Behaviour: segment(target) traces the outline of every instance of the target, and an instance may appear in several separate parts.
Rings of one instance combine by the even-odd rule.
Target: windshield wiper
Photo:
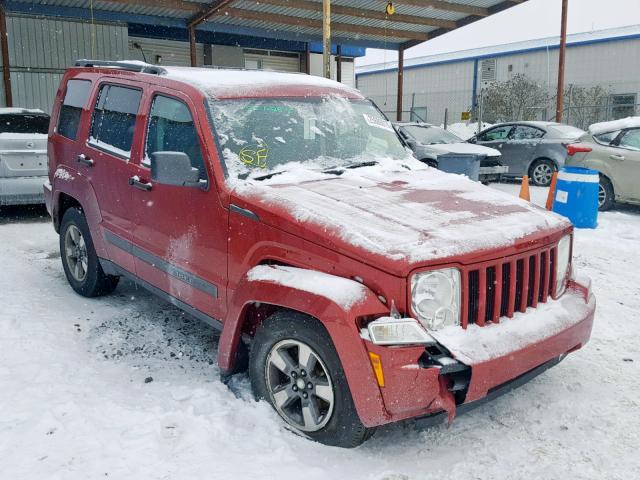
[[[364,161],[362,162],[357,162],[345,165],[339,166],[333,166],[326,169],[322,170],[322,173],[328,173],[332,174],[341,175],[347,169],[354,169],[362,167],[373,166],[378,164],[378,161]]]
[[[254,180],[259,181],[268,179],[272,177],[286,172],[286,170],[280,170],[282,171],[278,171],[267,174],[260,176],[251,178],[249,179]]]

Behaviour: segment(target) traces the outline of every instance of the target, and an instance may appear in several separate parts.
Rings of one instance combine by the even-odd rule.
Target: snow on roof
[[[489,57],[511,53],[515,53],[524,50],[532,50],[548,48],[557,48],[559,43],[559,36],[552,36],[543,38],[471,49],[456,51],[434,55],[418,56],[404,59],[404,68],[454,61],[471,60],[480,57]],[[640,34],[640,24],[622,27],[567,35],[567,46],[576,45],[587,42],[612,40]],[[368,65],[356,66],[356,75],[397,69],[397,60],[383,63],[376,63]],[[423,45],[429,45],[428,41]]]
[[[308,87],[312,89],[324,89],[336,92],[343,92],[348,95],[362,97],[358,91],[341,83],[321,77],[299,73],[289,73],[269,71],[234,69],[201,68],[187,67],[163,67],[166,72],[165,77],[171,79],[181,81],[192,85],[208,94],[215,96],[219,93],[227,92],[231,90],[254,89],[263,89],[271,87],[281,87],[285,86]]]
[[[601,133],[617,131],[618,130],[630,128],[640,128],[640,116],[633,117],[629,117],[622,119],[606,122],[602,122],[593,124],[589,127],[589,131],[592,135],[596,135]]]
[[[45,112],[39,109],[32,109],[16,107],[2,107],[0,110],[0,115],[7,114],[29,114],[27,113],[36,114],[44,114]]]

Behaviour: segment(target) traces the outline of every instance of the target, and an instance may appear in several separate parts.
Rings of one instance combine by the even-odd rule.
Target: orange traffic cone
[[[556,187],[558,172],[554,172],[552,176],[547,199],[546,204],[546,209],[548,210],[552,210]]]
[[[522,182],[519,197],[527,201],[530,201],[529,179],[527,175],[526,174],[524,177],[523,175]]]

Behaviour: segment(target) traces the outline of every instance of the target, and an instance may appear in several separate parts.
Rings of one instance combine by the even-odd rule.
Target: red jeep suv
[[[59,238],[63,267],[70,285],[78,294],[90,297],[111,293],[124,276],[221,331],[217,361],[225,377],[247,367],[256,398],[268,400],[285,422],[305,436],[327,444],[350,447],[360,444],[380,425],[411,418],[453,419],[454,415],[523,383],[585,344],[590,336],[595,306],[588,279],[578,279],[572,268],[572,226],[559,216],[456,175],[445,174],[414,159],[376,106],[352,88],[314,76],[255,71],[160,67],[134,62],[81,61],[64,74],[55,102],[47,146],[51,166],[44,194]]]

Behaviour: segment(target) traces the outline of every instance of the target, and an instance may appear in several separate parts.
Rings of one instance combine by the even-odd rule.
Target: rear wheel
[[[255,398],[268,400],[281,418],[296,430],[316,441],[329,445],[351,448],[363,443],[372,432],[361,423],[355,408],[344,372],[330,337],[322,325],[315,319],[298,312],[280,311],[265,320],[256,332],[250,354],[249,371]]]
[[[599,210],[602,211],[610,210],[614,205],[615,200],[613,187],[611,182],[606,176],[600,175],[599,187],[598,198]]]
[[[531,179],[533,184],[539,186],[550,186],[553,174],[557,169],[555,165],[552,161],[545,159],[539,159],[534,162],[530,167],[529,176]]]
[[[73,207],[65,211],[61,224],[60,233],[60,250],[63,267],[67,280],[77,294],[87,297],[93,297],[111,293],[117,286],[120,277],[106,275],[103,271],[96,253],[85,217],[79,208]]]

